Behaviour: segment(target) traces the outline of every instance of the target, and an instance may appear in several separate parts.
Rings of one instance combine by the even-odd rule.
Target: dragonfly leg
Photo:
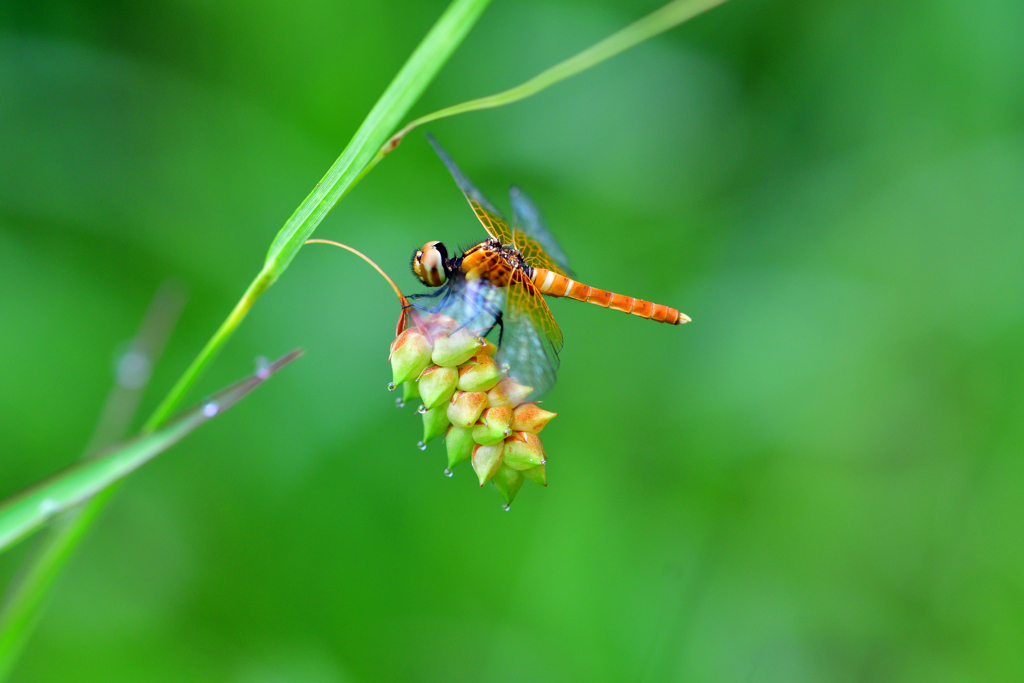
[[[408,306],[429,314],[447,313],[462,321],[450,334],[460,331],[478,322],[480,326],[487,325],[487,329],[481,336],[487,336],[493,330],[495,325],[500,326],[503,334],[502,312],[500,303],[485,299],[481,300],[469,295],[461,288],[453,288],[446,285],[432,292],[407,295]],[[429,300],[437,300],[440,296],[440,301],[436,302]]]
[[[447,304],[451,293],[446,286],[438,291],[427,293],[420,293],[407,295],[406,298],[409,302],[409,307],[429,313],[439,313]],[[443,295],[441,302],[432,307],[413,302],[420,299],[434,299]]]
[[[499,327],[499,336],[498,345],[500,348],[504,330],[502,312],[498,310],[494,323],[480,337],[487,337],[492,332],[495,327]]]

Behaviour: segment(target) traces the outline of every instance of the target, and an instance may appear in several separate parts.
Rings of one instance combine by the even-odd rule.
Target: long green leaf
[[[288,220],[271,245],[266,260],[266,267],[275,278],[285,269],[306,240],[340,198],[344,196],[361,177],[378,150],[467,34],[488,4],[490,0],[455,0],[420,44],[373,108],[347,147],[318,184]]]
[[[453,0],[380,98],[339,158],[289,219],[273,241],[264,265],[231,312],[159,405],[144,426],[144,432],[153,432],[172,415],[190,388],[231,337],[257,299],[284,271],[306,239],[316,228],[330,209],[367,173],[374,155],[460,44],[491,0]],[[20,593],[24,608],[12,610],[18,618],[0,622],[0,681],[12,668],[28,625],[36,618],[46,592],[72,553],[112,496],[117,487],[115,482],[91,498],[87,503],[57,520],[54,531],[45,548],[23,571],[32,584]]]
[[[298,251],[331,209],[369,170],[378,150],[466,36],[491,0],[453,0],[386,89],[342,153],[315,187],[286,222],[271,244],[263,267],[229,315],[155,411],[147,423],[146,428],[155,428],[172,413],[187,391],[241,323],[256,300],[286,269]]]
[[[0,504],[0,551],[5,550],[51,519],[91,498],[100,491],[123,478],[178,442],[201,425],[228,410],[281,368],[303,353],[297,350],[221,391],[202,404],[186,411],[161,429],[112,447],[65,469],[48,479]]]

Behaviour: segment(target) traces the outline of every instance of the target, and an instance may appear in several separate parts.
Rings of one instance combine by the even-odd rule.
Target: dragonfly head
[[[445,245],[439,241],[429,241],[414,253],[412,261],[412,268],[415,275],[428,287],[438,287],[444,284],[447,278],[448,254]]]

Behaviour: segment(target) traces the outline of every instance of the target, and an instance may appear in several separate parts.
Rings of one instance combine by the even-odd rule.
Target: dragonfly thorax
[[[527,277],[532,277],[532,269],[518,250],[510,246],[504,246],[495,238],[480,243],[469,249],[459,258],[452,260],[452,273],[458,270],[467,280],[484,279],[501,288],[507,285],[514,271],[523,271]]]

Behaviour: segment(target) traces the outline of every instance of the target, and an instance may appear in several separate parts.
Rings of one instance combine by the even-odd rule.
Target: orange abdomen
[[[542,293],[554,297],[565,297],[587,302],[657,321],[679,325],[690,321],[689,317],[673,308],[591,287],[574,281],[569,278],[542,268],[534,268],[532,279]]]

